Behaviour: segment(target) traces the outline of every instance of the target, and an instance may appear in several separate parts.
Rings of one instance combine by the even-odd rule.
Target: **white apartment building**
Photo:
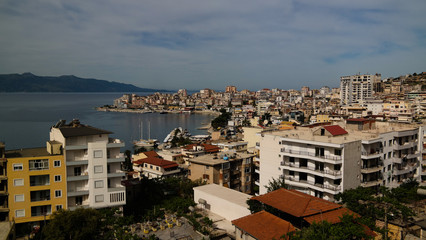
[[[371,97],[373,92],[373,83],[380,82],[381,78],[381,74],[369,75],[364,74],[364,75],[343,76],[340,78],[341,82],[340,87],[340,105],[348,105],[353,103],[357,103],[361,100]]]
[[[121,185],[121,181],[125,174],[121,169],[121,163],[125,161],[124,154],[120,153],[120,149],[125,144],[118,139],[108,138],[111,132],[86,125],[81,124],[77,119],[68,124],[67,125],[63,119],[50,129],[50,142],[61,143],[66,165],[67,179],[67,208],[72,210],[78,207],[105,208],[103,207],[119,207],[126,204],[125,191],[125,187]]]
[[[259,182],[260,194],[266,193],[266,187],[270,180],[284,177],[286,185],[291,189],[296,189],[311,195],[323,198],[327,200],[333,200],[336,194],[345,190],[360,186],[376,188],[380,186],[396,187],[409,178],[413,178],[420,181],[421,171],[419,167],[423,146],[420,134],[424,128],[413,125],[404,125],[393,123],[377,122],[367,119],[348,119],[346,124],[342,123],[342,127],[336,125],[311,128],[300,127],[292,130],[264,133],[259,145],[260,155]]]

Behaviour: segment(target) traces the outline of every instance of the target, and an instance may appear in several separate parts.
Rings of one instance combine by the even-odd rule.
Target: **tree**
[[[43,233],[46,239],[65,239],[80,239],[84,240],[95,239],[100,235],[101,227],[101,216],[99,212],[93,209],[87,209],[79,208],[74,211],[66,210],[61,210],[57,211],[52,214],[52,219],[46,226],[43,230]]]
[[[133,165],[131,161],[131,152],[130,150],[126,150],[125,153],[125,161],[123,165],[123,170],[128,171],[133,171]]]
[[[116,215],[116,209],[107,209],[97,210],[89,208],[78,208],[75,210],[60,210],[53,213],[51,221],[45,227],[42,232],[44,239],[66,240],[71,239],[80,239],[84,240],[99,239],[112,239],[116,238],[121,239],[137,239],[136,237],[126,232],[123,226],[128,225],[132,222],[130,218],[121,217]]]
[[[281,177],[277,179],[273,178],[270,181],[269,179],[268,185],[263,186],[267,189],[267,192],[269,192],[277,190],[281,188],[287,188],[284,177]]]
[[[354,218],[354,216],[345,214],[340,218],[341,222],[334,224],[324,221],[318,223],[316,222],[312,223],[309,227],[303,228],[301,230],[288,233],[288,234],[283,236],[282,239],[298,240],[323,239],[339,240],[356,239],[373,239],[375,236],[368,235],[364,226],[358,222],[358,218]]]
[[[216,129],[220,127],[223,128],[227,126],[228,124],[228,122],[231,118],[231,113],[226,112],[225,108],[220,110],[221,114],[221,115],[212,120],[211,125],[212,127]]]

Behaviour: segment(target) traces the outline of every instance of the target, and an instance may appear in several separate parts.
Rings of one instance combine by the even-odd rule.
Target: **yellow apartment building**
[[[9,200],[9,219],[14,219],[17,224],[21,223],[42,221],[49,218],[52,213],[62,208],[66,208],[67,191],[66,166],[62,152],[61,145],[54,142],[48,142],[47,148],[35,148],[6,151],[8,180]]]

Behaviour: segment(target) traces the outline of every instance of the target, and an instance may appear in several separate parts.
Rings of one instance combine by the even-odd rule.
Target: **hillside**
[[[0,92],[156,92],[158,91],[165,92],[165,90],[161,90],[144,88],[140,88],[133,85],[116,82],[112,82],[103,80],[80,78],[72,75],[68,75],[56,77],[46,76],[37,76],[31,73],[25,73],[23,74],[0,74]]]

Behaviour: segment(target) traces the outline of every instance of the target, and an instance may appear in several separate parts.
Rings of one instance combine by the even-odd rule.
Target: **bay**
[[[106,105],[112,105],[113,100],[123,95],[123,93],[0,93],[0,141],[5,142],[7,149],[15,149],[37,147],[43,147],[49,139],[50,128],[62,118],[68,122],[74,119],[79,119],[81,123],[113,132],[110,136],[125,141],[126,149],[132,150],[132,142],[141,137],[140,124],[142,121],[144,138],[148,138],[148,125],[150,125],[151,138],[162,141],[173,128],[180,127],[186,129],[194,135],[199,134],[206,134],[206,130],[198,130],[197,128],[210,122],[215,116],[204,114],[170,114],[148,113],[143,114],[135,113],[105,112],[95,110],[95,107]],[[135,93],[138,95],[148,95],[153,93]]]

